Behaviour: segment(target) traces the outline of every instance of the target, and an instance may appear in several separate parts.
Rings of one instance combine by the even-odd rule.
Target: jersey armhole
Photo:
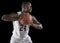
[[[21,11],[19,11],[18,13],[17,11],[18,16],[21,15]]]

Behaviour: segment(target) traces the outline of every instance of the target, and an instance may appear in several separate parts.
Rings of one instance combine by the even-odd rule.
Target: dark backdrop
[[[41,43],[45,42],[43,43],[48,42],[49,43],[49,38],[48,25],[48,18],[49,12],[48,14],[49,10],[49,4],[48,3],[50,2],[42,1],[37,1],[39,0],[34,1],[28,0],[29,1],[32,3],[32,7],[33,9],[31,13],[31,15],[34,15],[37,19],[38,21],[42,23],[43,27],[43,29],[42,30],[38,30],[32,27],[30,27],[29,35],[30,35],[33,42],[36,43]],[[8,13],[21,11],[21,3],[24,1],[18,0],[1,0],[0,3],[0,17],[1,19],[1,16]],[[0,19],[0,42],[3,43],[9,43],[10,39],[12,34],[13,28],[12,22],[7,22],[3,21]]]

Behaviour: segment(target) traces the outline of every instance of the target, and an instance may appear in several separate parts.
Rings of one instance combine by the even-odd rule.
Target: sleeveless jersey
[[[13,31],[13,35],[14,37],[19,39],[26,38],[28,34],[29,30],[29,26],[27,24],[26,26],[20,25],[18,21],[13,21],[13,29],[14,27]],[[20,14],[21,16],[21,12],[17,12],[19,16]]]

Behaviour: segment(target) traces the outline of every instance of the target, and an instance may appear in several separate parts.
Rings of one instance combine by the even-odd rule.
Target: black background
[[[49,30],[48,26],[48,22],[49,8],[49,3],[48,5],[49,1],[47,2],[48,1],[43,1],[35,0],[37,1],[33,0],[35,1],[29,0],[27,1],[30,1],[32,3],[32,7],[33,9],[31,13],[31,15],[34,15],[37,19],[38,21],[42,23],[43,27],[43,29],[42,30],[38,30],[32,27],[30,27],[29,35],[30,35],[33,42],[36,43],[41,43],[45,42],[43,43],[48,42],[49,43],[50,42],[49,39],[50,38],[49,35],[50,34],[48,30]],[[24,1],[18,0],[1,0],[0,3],[0,17],[1,19],[1,15],[2,17],[3,15],[8,13],[21,11],[21,3]],[[10,39],[12,34],[13,28],[12,22],[7,22],[3,21],[0,19],[0,42],[3,43],[9,43]]]

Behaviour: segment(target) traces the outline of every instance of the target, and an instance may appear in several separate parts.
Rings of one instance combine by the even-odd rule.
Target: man
[[[40,24],[34,16],[32,16],[33,22],[31,25],[27,25],[25,26],[20,24],[22,23],[19,23],[19,16],[20,18],[22,14],[31,12],[32,11],[32,7],[30,2],[23,2],[21,7],[22,9],[22,11],[21,12],[13,13],[12,13],[8,15],[4,15],[2,16],[2,20],[9,22],[12,21],[13,23],[14,30],[13,31],[13,35],[12,35],[10,43],[33,43],[29,35],[28,34],[29,30],[29,26],[31,26],[37,29],[42,29],[43,28],[41,22]]]

